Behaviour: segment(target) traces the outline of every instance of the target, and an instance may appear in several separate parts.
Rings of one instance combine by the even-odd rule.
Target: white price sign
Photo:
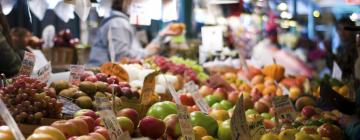
[[[202,112],[208,114],[210,110],[210,106],[208,105],[204,99],[200,94],[198,91],[199,91],[199,87],[192,81],[189,82],[184,85],[185,91],[189,92],[191,93],[194,100],[196,104]]]
[[[120,125],[117,121],[114,113],[110,102],[108,98],[104,97],[95,97],[96,102],[97,106],[97,110],[100,112],[100,116],[104,123],[109,133],[110,137],[111,140],[131,140],[131,137],[127,134],[129,133],[124,133]]]
[[[47,83],[49,80],[51,76],[51,70],[52,72],[51,63],[47,63],[47,64],[38,70],[36,74],[37,74],[37,79],[38,79],[44,83]]]
[[[24,56],[22,63],[22,65],[19,71],[19,75],[23,75],[30,76],[32,72],[35,65],[35,55],[33,53],[25,51]]]
[[[70,65],[70,75],[69,80],[72,84],[76,84],[80,82],[81,75],[83,74],[85,70],[85,66],[83,65]]]

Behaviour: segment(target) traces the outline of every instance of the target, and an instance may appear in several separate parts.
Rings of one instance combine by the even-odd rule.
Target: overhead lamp
[[[320,17],[320,12],[318,10],[314,10],[313,12],[313,16],[317,18]]]
[[[278,5],[277,9],[278,7],[278,10],[282,11],[286,11],[288,9],[288,5],[284,2],[282,2]]]
[[[353,12],[350,16],[350,19],[355,22],[356,21],[359,19],[360,19],[360,14],[354,13]]]
[[[283,11],[285,12],[281,12],[280,17],[284,19],[291,19],[292,17],[292,16],[289,12]]]

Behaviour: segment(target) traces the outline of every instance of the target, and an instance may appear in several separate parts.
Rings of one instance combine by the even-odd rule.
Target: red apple
[[[225,89],[221,88],[216,88],[216,89],[213,93],[213,95],[223,97],[223,99],[227,99],[227,95],[225,91]]]
[[[259,102],[255,102],[254,107],[254,108],[258,113],[262,113],[267,112],[269,111],[269,107],[265,104],[263,102],[257,101]]]
[[[57,139],[55,140],[66,140],[66,138],[64,134],[58,129],[54,127],[48,126],[41,126],[36,129],[35,130],[33,133],[36,134],[41,134],[39,133],[47,134],[55,138]]]
[[[182,104],[187,106],[191,106],[195,105],[195,103],[190,93],[186,93],[188,94],[181,94],[180,93],[179,98]]]
[[[187,106],[187,109],[189,113],[197,111],[201,111],[200,110],[197,106],[198,105],[194,105],[192,106]]]
[[[69,122],[65,120],[58,120],[60,121],[55,121],[51,126],[56,128],[60,130],[66,137],[67,138],[74,136],[78,135],[77,134],[77,129],[76,131],[77,127],[74,124]]]
[[[332,140],[339,140],[343,139],[343,135],[342,130],[338,127],[334,125],[329,123],[326,123],[324,124],[319,127],[318,126],[317,132],[321,135],[319,136],[326,137],[327,137],[331,139]]]
[[[104,124],[101,118],[97,118],[95,121],[95,126],[104,126]]]
[[[97,140],[106,140],[106,138],[104,136],[99,133],[93,132],[94,133],[90,133],[89,136],[90,136],[94,139]]]
[[[132,120],[132,121],[134,124],[135,128],[137,127],[140,119],[138,112],[134,109],[130,108],[123,108],[125,109],[121,109],[117,114],[117,116],[123,116],[127,117]]]
[[[107,82],[107,75],[103,73],[97,73],[96,76],[97,80],[104,82]]]
[[[93,132],[94,130],[95,125],[95,121],[92,117],[88,116],[77,116],[79,117],[75,117],[75,119],[81,119],[85,121],[86,121],[87,124],[89,129],[89,132]]]
[[[232,92],[228,94],[228,99],[231,103],[235,105],[237,103],[239,96],[240,95],[236,92]]]
[[[98,133],[105,137],[106,140],[110,140],[110,137],[107,129],[102,127],[103,128],[99,128],[95,130],[95,133]]]
[[[87,109],[82,109],[78,111],[74,114],[74,117],[81,116],[89,116],[95,119],[99,118],[98,117],[98,116],[93,110]]]
[[[97,77],[95,76],[88,76],[85,80],[85,81],[89,81],[94,83],[94,82],[98,81]]]
[[[119,79],[115,76],[109,76],[111,77],[107,78],[107,83],[110,84],[115,84],[113,83],[118,84],[119,83]]]
[[[88,73],[83,73],[80,78],[81,81],[85,81],[86,78],[92,75]]]
[[[317,113],[316,112],[314,109],[314,107],[310,106],[306,106],[302,109],[301,113],[303,113],[301,114],[308,118],[310,118]]]
[[[271,129],[275,127],[276,125],[276,123],[270,120],[268,120],[264,119],[263,122],[264,127],[267,129]]]
[[[164,121],[166,125],[166,134],[167,134],[173,138],[177,138],[181,136],[181,132],[180,125],[179,121],[178,116],[177,114],[172,114],[168,116],[164,119]]]
[[[154,139],[160,138],[165,132],[166,128],[166,127],[165,123],[161,120],[157,119],[153,117],[147,116],[140,121],[139,126],[140,133],[144,136],[147,137]]]
[[[85,135],[89,134],[89,129],[88,125],[86,121],[82,119],[78,119],[74,118],[76,119],[71,119],[67,121],[75,125],[77,129],[78,135],[78,136]]]

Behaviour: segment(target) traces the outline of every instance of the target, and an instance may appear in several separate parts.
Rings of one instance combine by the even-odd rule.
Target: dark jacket
[[[21,59],[23,54],[18,51],[17,52],[14,48],[10,46],[5,37],[2,31],[2,29],[0,26],[0,73],[3,73],[7,76],[5,77],[10,77],[15,76],[18,72],[21,66],[22,61]]]

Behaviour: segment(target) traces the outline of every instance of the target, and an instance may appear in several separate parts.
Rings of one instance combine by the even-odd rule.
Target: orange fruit
[[[193,130],[195,137],[196,140],[201,139],[203,137],[208,135],[207,132],[208,131],[204,128],[200,126],[197,126],[193,127]]]

